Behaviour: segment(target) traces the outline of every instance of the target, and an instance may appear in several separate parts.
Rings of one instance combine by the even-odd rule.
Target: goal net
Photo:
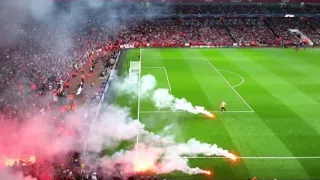
[[[140,65],[140,61],[130,61],[129,76],[129,77],[133,82],[138,83],[139,81],[141,67]]]

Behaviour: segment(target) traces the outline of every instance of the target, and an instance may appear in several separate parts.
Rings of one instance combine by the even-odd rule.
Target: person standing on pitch
[[[224,101],[222,101],[220,105],[221,112],[226,111],[226,109],[227,103]]]

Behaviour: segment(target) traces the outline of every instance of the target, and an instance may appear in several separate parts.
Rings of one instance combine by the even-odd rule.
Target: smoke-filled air
[[[215,144],[208,144],[192,138],[184,143],[177,142],[174,136],[166,136],[149,131],[133,112],[137,110],[118,105],[111,101],[105,100],[113,96],[127,95],[129,101],[135,102],[138,98],[150,100],[158,110],[182,111],[193,114],[201,114],[211,117],[215,116],[200,105],[194,105],[184,97],[176,97],[170,93],[168,89],[157,89],[156,77],[149,75],[142,76],[140,86],[130,78],[114,77],[111,81],[101,81],[108,79],[110,74],[114,71],[119,53],[118,45],[128,42],[126,34],[142,20],[151,20],[159,16],[163,12],[168,10],[169,6],[143,5],[136,3],[121,3],[117,1],[106,3],[102,0],[83,0],[63,2],[50,0],[2,0],[0,7],[0,38],[1,64],[0,90],[0,180],[55,179],[58,168],[60,175],[76,176],[82,173],[94,177],[100,174],[125,177],[138,173],[149,172],[153,174],[160,174],[178,171],[188,174],[210,174],[210,171],[189,165],[187,156],[219,156],[231,159],[236,158],[233,154]],[[24,174],[18,170],[22,167],[29,167],[28,173]],[[109,85],[117,95],[108,94]],[[129,15],[133,12],[139,12],[135,18]]]
[[[125,151],[123,150],[114,154],[110,159],[119,158],[117,161],[122,162],[130,162],[133,164],[125,166],[122,172],[150,171],[157,173],[169,173],[175,171],[180,171],[189,174],[207,174],[211,171],[189,166],[187,157],[192,156],[220,156],[235,160],[236,156],[226,150],[222,149],[215,144],[209,144],[200,142],[195,139],[191,139],[184,143],[176,143],[173,136],[168,137],[155,134],[146,130],[144,125],[138,121],[129,118],[128,108],[126,113],[122,112],[118,115],[126,115],[126,117],[120,119],[128,118],[131,120],[117,120],[116,124],[120,124],[124,125],[120,127],[115,126],[110,137],[115,135],[119,132],[118,129],[122,129],[121,133],[125,133],[122,136],[123,139],[131,135],[131,139],[135,137],[134,135],[138,135],[139,140],[133,149]],[[130,94],[132,98],[150,99],[158,110],[167,109],[174,111],[183,111],[194,114],[203,114],[213,118],[213,114],[201,106],[195,106],[184,98],[177,98],[170,94],[168,89],[157,89],[156,78],[149,74],[141,77],[140,92],[139,90],[139,86],[136,82],[132,81],[132,77],[127,77],[114,83],[117,88],[119,94]],[[110,116],[110,118],[106,117],[108,119],[119,116]],[[129,123],[126,124],[121,124],[125,121]],[[119,140],[121,138],[115,137],[114,138]],[[102,127],[100,123],[96,125]],[[125,131],[130,128],[130,132]],[[132,128],[134,124],[136,128]],[[158,121],[155,118],[154,121]],[[107,120],[111,122],[113,120]],[[109,161],[112,161],[108,158]]]
[[[192,103],[188,101],[184,98],[179,99],[170,94],[168,89],[159,89],[155,90],[152,96],[152,100],[155,104],[155,106],[159,109],[169,108],[170,109],[173,111],[185,111],[194,114],[203,114],[209,117],[214,117],[214,115],[209,111],[204,108],[205,107],[200,106],[196,106],[192,105]]]

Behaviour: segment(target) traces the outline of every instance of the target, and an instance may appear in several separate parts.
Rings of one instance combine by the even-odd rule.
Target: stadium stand
[[[236,42],[242,42],[240,41],[249,42],[254,42],[252,41],[258,42],[255,44],[267,44],[272,45],[275,39],[274,35],[271,31],[264,23],[262,20],[258,19],[226,19],[225,23],[229,29],[232,37],[234,38]]]
[[[320,12],[320,7],[318,6],[306,5],[305,10],[307,14],[319,14]]]

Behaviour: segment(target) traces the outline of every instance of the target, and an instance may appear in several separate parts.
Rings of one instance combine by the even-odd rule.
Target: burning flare
[[[209,112],[207,115],[208,117],[212,119],[216,117],[215,116],[213,113]]]
[[[205,169],[203,173],[209,176],[213,173],[210,172],[212,171],[206,170]]]
[[[146,161],[142,160],[134,160],[133,163],[133,167],[135,172],[144,172],[154,169],[154,164],[151,162]]]
[[[238,160],[237,159],[237,155],[236,157],[235,155],[230,153],[228,156],[228,158],[229,158],[234,161]]]
[[[153,93],[151,98],[157,109],[163,109],[168,108],[174,111],[185,111],[194,114],[203,114],[211,118],[215,117],[214,116],[211,112],[205,109],[205,107],[201,106],[195,106],[190,102],[184,98],[180,99],[175,97],[171,94],[170,94],[168,89],[156,89]]]

